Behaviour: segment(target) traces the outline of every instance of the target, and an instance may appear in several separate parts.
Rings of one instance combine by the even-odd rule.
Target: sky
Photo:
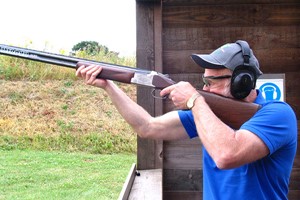
[[[74,45],[82,41],[95,41],[102,45],[108,46],[109,50],[119,52],[121,56],[134,56],[136,49],[136,21],[135,0],[47,0],[9,0],[1,2],[0,43],[10,45],[58,53],[62,49],[68,53]]]

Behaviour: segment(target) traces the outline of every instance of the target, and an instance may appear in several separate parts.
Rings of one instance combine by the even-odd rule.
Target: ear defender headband
[[[250,94],[251,90],[255,88],[256,80],[257,79],[255,69],[254,71],[253,66],[250,66],[250,62],[251,52],[249,45],[246,41],[239,40],[235,42],[241,46],[242,52],[243,57],[244,61],[243,65],[238,66],[234,69],[231,80],[231,93],[234,98],[238,99],[242,99],[246,97]]]

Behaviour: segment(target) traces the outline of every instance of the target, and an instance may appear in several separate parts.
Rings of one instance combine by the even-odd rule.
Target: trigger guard
[[[157,90],[161,90],[159,89],[153,89],[151,93],[152,97],[156,99],[162,99],[163,100],[168,98],[168,96],[162,96],[164,97],[158,96],[156,96],[155,93]]]

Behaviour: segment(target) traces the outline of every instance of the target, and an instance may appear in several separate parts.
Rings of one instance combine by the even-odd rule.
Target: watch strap
[[[197,98],[201,96],[201,94],[199,94],[198,92],[194,94],[188,99],[187,103],[187,107],[188,109],[192,109],[194,107],[195,101]]]

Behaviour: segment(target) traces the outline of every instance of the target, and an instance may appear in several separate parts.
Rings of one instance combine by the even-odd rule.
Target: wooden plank
[[[136,200],[134,199],[143,200],[151,200],[155,199],[156,200],[160,200],[163,198],[162,183],[162,170],[160,169],[155,169],[151,170],[139,170],[140,175],[135,177],[134,183],[133,183],[130,194],[128,199],[131,200]]]
[[[199,53],[209,53],[217,48],[222,45],[229,42],[234,42],[238,39],[243,39],[249,41],[250,47],[256,50],[264,50],[269,49],[269,50],[282,48],[287,49],[295,49],[299,48],[299,38],[300,34],[299,31],[300,27],[299,25],[291,26],[267,26],[263,27],[257,26],[252,25],[247,27],[209,27],[205,26],[201,27],[193,27],[189,26],[181,28],[179,27],[169,27],[171,28],[164,27],[164,36],[163,40],[164,44],[164,51],[187,50],[192,50],[192,53],[198,53],[195,51],[199,51]]]
[[[300,55],[300,49],[292,48],[279,48],[277,49],[265,49],[261,50],[257,49],[253,49],[255,53],[255,55],[259,61],[261,69],[265,73],[282,73],[295,72],[299,72],[299,68],[297,64],[300,62],[300,57],[296,55]],[[194,54],[209,54],[214,50],[207,50],[203,51],[197,50],[185,50],[179,51],[164,51],[164,74],[191,73],[200,73],[204,71],[201,67],[196,64],[191,58],[190,55]],[[215,47],[218,48],[219,46]]]
[[[202,199],[203,194],[202,192],[194,191],[164,191],[164,200],[198,200]]]
[[[191,140],[190,139],[178,141],[172,141],[164,142],[164,169],[175,169],[196,170],[202,170],[202,151],[201,144],[199,138],[195,138]]]
[[[202,191],[203,179],[203,175],[202,170],[191,170],[171,169],[164,169],[163,177],[164,191],[195,191],[197,192]]]
[[[183,50],[179,51],[175,50],[177,51],[164,51],[163,55],[164,59],[164,73],[169,75],[173,74],[192,73],[201,73],[205,70],[204,69],[200,67],[191,59],[190,55],[200,52],[196,50]]]
[[[234,42],[240,38],[247,40],[253,49],[256,56],[259,60],[261,66],[265,73],[282,73],[282,70],[297,71],[299,70],[297,63],[300,63],[299,53],[300,55],[300,50],[298,46],[300,35],[300,26],[295,27],[274,27],[260,28],[256,27],[216,29],[209,28],[193,29],[189,28],[185,29],[165,29],[164,51],[163,55],[164,63],[164,73],[172,74],[173,72],[180,73],[192,73],[199,72],[199,66],[194,63],[190,57],[191,54],[196,53],[210,53],[222,45],[229,42]],[[209,41],[213,39],[213,43]]]
[[[299,190],[300,192],[300,187],[299,189],[300,183],[300,168],[296,167],[295,166],[292,170],[290,181],[289,188],[291,190]]]
[[[134,163],[131,168],[128,174],[125,182],[122,189],[120,194],[118,200],[127,200],[129,197],[130,192],[135,178],[136,172],[136,164]]]
[[[217,0],[219,1],[213,0],[191,0],[187,1],[183,0],[164,0],[163,3],[164,6],[188,6],[203,5],[222,4],[228,4],[226,5],[235,4],[254,4],[252,3],[259,4],[280,4],[295,3],[299,3],[299,1],[297,0],[242,0],[244,1],[238,0]],[[137,0],[139,1],[141,0]]]
[[[199,5],[187,6],[184,4],[181,6],[164,6],[163,18],[165,27],[234,27],[261,26],[290,26],[299,25],[300,21],[300,3],[280,4],[218,4],[216,3],[212,5]]]
[[[140,2],[153,3],[157,3],[161,1],[162,0],[136,0],[136,2]]]

